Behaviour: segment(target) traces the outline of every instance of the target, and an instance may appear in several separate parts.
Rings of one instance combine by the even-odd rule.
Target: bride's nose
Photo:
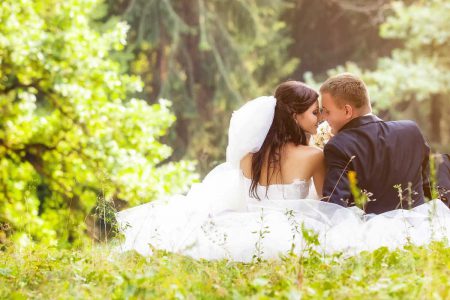
[[[318,120],[318,124],[320,124],[324,122],[325,121],[324,114],[321,109],[319,113],[317,116]]]

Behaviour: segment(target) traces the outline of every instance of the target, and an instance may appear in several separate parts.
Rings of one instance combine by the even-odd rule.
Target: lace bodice
[[[311,180],[304,180],[296,179],[290,184],[277,184],[269,185],[268,187],[260,185],[257,186],[257,192],[261,200],[279,200],[284,199],[288,200],[297,199],[305,199],[309,195]],[[249,191],[251,183],[251,179],[244,177],[246,191]],[[248,198],[253,199],[248,192],[246,194]],[[266,192],[266,187],[267,189],[267,195]]]

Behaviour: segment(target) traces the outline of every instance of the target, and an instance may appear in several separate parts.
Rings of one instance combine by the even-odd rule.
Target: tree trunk
[[[187,70],[192,70],[188,76],[192,76],[192,78],[187,78],[186,83],[187,87],[195,101],[196,110],[197,110],[202,121],[210,120],[212,115],[212,107],[211,103],[214,92],[214,87],[211,78],[213,75],[208,72],[207,65],[209,58],[208,53],[200,50],[200,37],[199,30],[200,26],[199,21],[199,7],[198,2],[182,1],[181,5],[180,14],[188,25],[196,29],[196,33],[185,33],[182,37],[185,42],[181,44],[186,45],[187,56],[184,60],[185,68]]]

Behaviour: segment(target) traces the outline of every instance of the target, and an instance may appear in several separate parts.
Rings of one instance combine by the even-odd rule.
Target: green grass
[[[247,264],[224,261],[198,261],[179,255],[158,251],[152,257],[143,257],[133,252],[121,254],[114,253],[111,247],[106,245],[89,247],[82,249],[64,250],[39,246],[21,250],[11,245],[0,252],[0,299],[25,299],[29,298],[44,299],[150,299],[154,298],[171,299],[212,299],[221,298],[244,299],[297,298],[311,299],[450,299],[450,249],[445,243],[434,243],[427,247],[407,246],[404,250],[389,251],[385,248],[348,258],[337,256],[323,258],[314,253],[306,258],[290,256],[278,260]]]

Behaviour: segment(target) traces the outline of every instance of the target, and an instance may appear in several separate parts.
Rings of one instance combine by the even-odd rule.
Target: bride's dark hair
[[[266,155],[268,155],[267,171],[266,182],[268,183],[272,177],[281,174],[281,151],[283,146],[288,143],[292,143],[295,145],[307,145],[307,138],[305,132],[297,124],[293,115],[304,113],[313,104],[317,101],[319,95],[316,91],[304,84],[298,81],[288,81],[279,85],[275,92],[276,103],[274,117],[273,121],[266,137],[259,151],[253,154],[252,158],[251,175],[250,196],[255,198],[260,199],[257,192],[257,187],[261,176],[261,172]],[[266,188],[266,197],[267,195],[267,186]]]

